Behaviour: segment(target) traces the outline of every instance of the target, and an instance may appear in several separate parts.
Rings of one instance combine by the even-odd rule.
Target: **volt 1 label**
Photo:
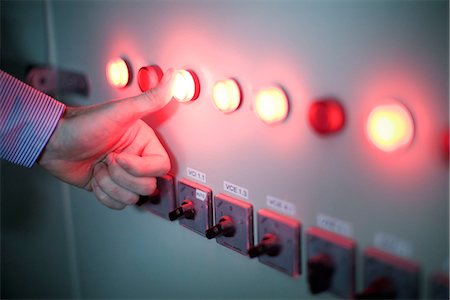
[[[191,178],[195,179],[201,182],[206,183],[206,174],[204,173],[189,167],[187,167],[186,172],[187,172],[187,176]]]
[[[240,197],[248,200],[249,196],[249,194],[248,189],[241,187],[235,184],[231,183],[227,181],[224,181],[223,187],[225,191],[229,192],[230,193],[236,195]]]

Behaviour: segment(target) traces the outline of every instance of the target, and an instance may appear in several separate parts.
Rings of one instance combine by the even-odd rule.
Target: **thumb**
[[[127,98],[108,102],[102,105],[104,109],[104,113],[108,114],[108,118],[115,121],[120,124],[125,124],[136,121],[136,120],[141,118],[148,114],[155,112],[161,109],[172,100],[172,94],[171,90],[173,85],[174,73],[173,68],[166,71],[166,72],[158,86],[139,95]]]

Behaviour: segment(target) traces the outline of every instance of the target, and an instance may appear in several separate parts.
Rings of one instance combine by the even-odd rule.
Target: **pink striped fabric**
[[[50,138],[60,119],[65,110],[65,105],[45,94],[20,81],[8,74],[0,70],[0,158],[22,166],[31,167],[37,159]]]

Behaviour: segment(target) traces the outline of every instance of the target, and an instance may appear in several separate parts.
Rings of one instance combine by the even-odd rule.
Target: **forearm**
[[[5,159],[16,164],[28,167],[31,167],[38,158],[50,138],[58,123],[61,116],[66,108],[64,104],[16,79],[8,74],[0,70],[0,158]]]

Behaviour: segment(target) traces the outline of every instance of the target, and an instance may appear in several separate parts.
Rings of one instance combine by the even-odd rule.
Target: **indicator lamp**
[[[338,132],[342,129],[345,123],[345,114],[344,110],[342,106],[336,99],[331,98],[329,99],[323,99],[312,103],[309,109],[309,120],[310,124],[314,130],[318,133],[322,135],[326,135]]]
[[[226,113],[230,113],[236,110],[239,106],[241,102],[241,91],[239,86],[237,82],[233,79],[227,79],[220,81],[216,82],[213,88],[212,97],[215,105],[221,112]]]
[[[199,94],[200,88],[198,79],[196,75],[193,71],[181,69],[176,71],[174,75],[174,79],[171,91],[173,98],[180,102],[187,102],[197,99]]]
[[[412,141],[414,134],[414,124],[412,116],[408,109],[402,104],[397,102],[393,104],[381,105],[374,108],[369,115],[366,126],[366,133],[370,141],[379,149],[386,152],[391,152],[408,146]]]
[[[109,61],[106,67],[106,76],[109,83],[112,87],[117,88],[122,88],[126,87],[129,83],[131,78],[131,70],[128,63],[122,58],[116,58]]]
[[[153,66],[145,66],[139,69],[137,78],[139,87],[142,92],[145,92],[157,86],[161,80],[163,76],[163,73],[160,67],[156,65],[151,65]]]
[[[258,117],[264,122],[269,125],[280,123],[285,120],[288,114],[289,109],[289,105],[287,96],[283,89],[276,87],[269,87],[261,90],[257,92],[255,102],[255,111]]]

